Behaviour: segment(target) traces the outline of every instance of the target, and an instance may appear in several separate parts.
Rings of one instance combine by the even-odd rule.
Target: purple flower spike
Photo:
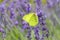
[[[43,16],[44,15],[42,10],[37,10],[37,15],[39,18]]]
[[[47,7],[50,8],[54,7],[58,0],[48,0],[47,3]]]
[[[53,4],[48,2],[47,3],[47,7],[50,8],[54,5]]]
[[[12,17],[14,14],[14,12],[9,13],[11,14]]]
[[[38,17],[42,17],[43,13],[42,15],[42,12],[38,13],[37,12]]]
[[[30,27],[26,30],[28,30],[27,35],[28,40],[31,40],[31,27]]]
[[[42,31],[46,31],[47,29],[48,28],[44,27],[43,26]]]
[[[4,33],[4,29],[2,28],[0,28],[0,32]]]
[[[18,25],[18,21],[15,21],[15,25]]]
[[[0,9],[1,14],[3,15],[5,11],[5,8],[1,6]]]
[[[28,24],[27,22],[23,21],[22,22],[22,28],[23,30],[27,30],[27,36],[28,40],[31,40],[31,28]]]
[[[29,4],[28,3],[26,7],[26,11],[28,14],[31,10],[31,5]]]
[[[39,24],[44,25],[47,23],[44,21],[43,21]]]
[[[49,36],[48,32],[46,35],[47,39]]]
[[[23,27],[22,25],[23,29],[27,29],[28,27],[28,25],[23,25]]]
[[[23,29],[27,29],[29,26],[27,22],[23,21],[22,22],[22,27]]]
[[[22,21],[22,25],[24,25],[28,23],[26,21]]]
[[[40,7],[41,1],[42,0],[35,0],[38,7],[39,5]]]
[[[25,3],[23,4],[21,4],[22,9],[27,13],[29,13],[31,10],[31,4]]]
[[[34,29],[35,35],[35,39],[37,40],[41,40],[40,39],[39,35],[40,37],[39,32],[39,28],[37,27],[35,28]]]
[[[11,11],[10,9],[10,17],[12,20],[15,16],[13,15],[15,15],[14,11]]]
[[[1,12],[5,11],[4,10],[4,8],[2,7],[0,7]]]

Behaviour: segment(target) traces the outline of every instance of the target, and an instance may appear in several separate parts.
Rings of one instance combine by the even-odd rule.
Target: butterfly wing
[[[30,26],[36,26],[38,23],[38,18],[36,14],[34,13],[28,13],[30,14],[25,14],[27,15],[23,16],[23,20],[24,20],[28,23],[29,23]]]
[[[30,19],[33,14],[32,13],[28,13],[30,14],[27,14],[23,16],[23,20],[26,20],[24,21],[29,22]]]
[[[38,18],[36,14],[33,14],[30,19],[29,21],[29,25],[34,27],[35,26],[38,24]]]

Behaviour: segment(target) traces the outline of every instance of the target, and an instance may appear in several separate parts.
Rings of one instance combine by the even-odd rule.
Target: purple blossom
[[[48,0],[47,3],[47,7],[50,8],[54,7],[58,2],[60,0]]]
[[[46,35],[47,39],[49,37],[49,33],[47,33]]]
[[[15,25],[18,25],[18,21],[15,21]]]
[[[43,15],[42,11],[38,11],[37,14],[38,17],[42,17]]]
[[[0,28],[0,32],[4,33],[4,29],[2,28]]]
[[[42,27],[42,31],[46,31],[48,29],[46,27]]]
[[[41,0],[35,0],[38,7],[39,6],[41,5]]]
[[[22,21],[22,25],[25,25],[26,24],[27,26],[27,22],[26,21]]]
[[[39,29],[40,28],[36,27],[34,29],[35,34],[35,38],[36,40],[40,40]]]
[[[27,29],[28,27],[28,25],[23,25],[23,27],[22,25],[23,29]]]
[[[26,21],[22,21],[22,28],[25,29],[29,28],[29,26],[27,22]]]
[[[22,29],[27,30],[27,35],[26,33],[28,40],[31,40],[31,28],[26,21],[22,21]]]
[[[40,24],[44,26],[46,23],[45,21],[41,21],[41,23]]]
[[[15,16],[15,15],[14,11],[10,10],[10,17],[12,20]]]
[[[3,12],[4,11],[4,7],[0,7],[0,11]]]
[[[31,10],[31,5],[29,4],[28,3],[26,7],[26,11],[28,14]]]
[[[43,34],[42,35],[43,38],[46,37],[48,38],[49,36],[49,30],[44,26],[43,25],[42,30]]]
[[[47,2],[47,7],[49,8],[53,7],[53,3],[51,2]]]
[[[31,4],[25,3],[23,4],[21,4],[22,9],[27,13],[29,13],[31,10]]]
[[[45,17],[46,16],[43,11],[43,10],[40,10],[41,9],[37,10],[37,16],[38,16],[39,23],[41,26],[42,27],[42,32],[44,32],[45,31],[45,32],[48,32],[46,31],[48,29],[46,28],[46,22],[45,21],[46,21],[46,17]],[[45,33],[45,34],[44,33],[42,34],[42,37],[41,40],[44,40],[44,37],[48,37],[48,34]],[[40,34],[36,31],[37,35]],[[36,36],[36,38],[39,38]],[[37,30],[35,29],[35,30]],[[45,35],[45,36],[44,36]],[[38,39],[37,40],[38,40]]]
[[[27,35],[28,40],[31,40],[31,28],[30,27],[26,30],[28,30]]]
[[[3,6],[0,6],[0,11],[2,15],[4,14],[5,10],[4,4]]]

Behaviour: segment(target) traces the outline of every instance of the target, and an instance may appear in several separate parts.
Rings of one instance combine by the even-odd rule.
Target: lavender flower
[[[38,20],[39,20],[39,23],[42,26],[42,32],[43,32],[41,40],[44,40],[44,37],[48,37],[48,33],[46,34],[46,33],[44,33],[44,31],[47,32],[46,30],[48,29],[46,28],[46,23],[45,20],[46,20],[46,18],[44,13],[43,10],[41,10],[37,12]],[[44,36],[45,35],[45,36]]]
[[[18,25],[18,21],[15,21],[15,25]]]
[[[29,27],[26,29],[28,30],[27,35],[28,40],[31,40],[31,28]]]
[[[53,3],[51,2],[47,2],[47,7],[49,8],[53,7]]]
[[[5,8],[2,6],[0,6],[0,23],[4,22],[3,21],[4,14],[5,12]]]
[[[49,33],[47,33],[46,35],[47,39],[49,37]]]
[[[43,15],[43,14],[42,10],[38,10],[40,11],[37,11],[37,15],[38,17],[42,17]]]
[[[2,28],[0,28],[0,32],[4,33],[4,29]]]
[[[41,0],[35,0],[38,7],[39,6],[41,5]]]
[[[28,40],[31,40],[31,28],[26,21],[22,21],[22,28],[23,30],[27,30],[27,35],[26,33]]]
[[[28,14],[31,10],[31,5],[29,4],[27,4],[26,11]]]
[[[25,29],[29,28],[29,26],[27,22],[26,21],[22,21],[22,28]]]
[[[5,11],[5,9],[4,5],[2,6],[0,6],[0,13],[3,15]]]
[[[23,10],[27,13],[29,13],[31,10],[31,4],[30,4],[25,3],[21,5]]]
[[[0,9],[1,13],[2,12],[4,11],[4,7],[1,6]]]
[[[15,15],[14,11],[10,9],[10,17],[12,20],[15,16],[13,15]]]
[[[50,8],[54,7],[58,2],[60,0],[47,0],[47,7]]]
[[[35,34],[35,38],[36,40],[40,40],[39,29],[40,28],[36,27],[34,29]]]
[[[42,27],[42,31],[46,31],[48,29],[46,27]]]

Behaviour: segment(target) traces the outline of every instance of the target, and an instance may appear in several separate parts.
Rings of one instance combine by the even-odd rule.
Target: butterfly
[[[38,23],[38,16],[34,13],[31,13],[24,15],[22,19],[28,23],[29,25],[33,27],[37,25]]]

